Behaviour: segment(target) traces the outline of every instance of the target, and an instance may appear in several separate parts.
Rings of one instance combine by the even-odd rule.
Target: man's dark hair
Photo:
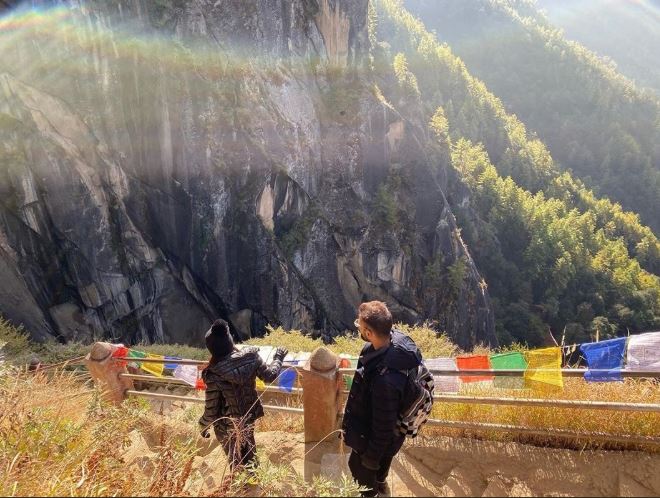
[[[390,334],[392,327],[392,316],[385,303],[379,301],[363,302],[359,307],[359,317],[365,322],[368,327],[378,335],[382,337],[386,337]]]

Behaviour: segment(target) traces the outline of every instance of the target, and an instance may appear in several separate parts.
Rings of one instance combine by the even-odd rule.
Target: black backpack
[[[397,427],[399,431],[406,436],[412,438],[416,437],[421,427],[427,422],[433,408],[434,380],[432,375],[423,363],[415,369],[405,372],[408,378],[401,409],[397,423]]]

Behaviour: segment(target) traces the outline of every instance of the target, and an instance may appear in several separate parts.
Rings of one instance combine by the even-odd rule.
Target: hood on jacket
[[[216,363],[212,364],[207,367],[207,371],[221,380],[233,384],[243,384],[251,380],[256,370],[256,359],[255,357],[258,353],[258,348],[254,347],[248,347],[240,350],[235,349],[231,353]]]
[[[389,347],[379,350],[374,350],[372,345],[369,345],[364,348],[360,358],[365,365],[375,359],[382,356],[383,365],[395,370],[409,370],[418,367],[422,361],[422,355],[419,349],[411,338],[397,330],[393,329],[391,333],[391,343]]]

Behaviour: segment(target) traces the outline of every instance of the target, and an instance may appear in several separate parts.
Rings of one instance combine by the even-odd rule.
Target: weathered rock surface
[[[145,0],[119,0],[111,2],[64,3],[34,28],[19,29],[1,42],[4,56],[0,62],[0,279],[0,313],[28,328],[35,338],[98,339],[200,343],[209,321],[218,316],[230,319],[239,337],[263,333],[266,323],[333,334],[351,328],[359,302],[379,298],[389,303],[397,319],[411,322],[433,320],[462,346],[495,342],[493,318],[486,288],[472,260],[444,196],[448,164],[426,155],[424,131],[376,95],[368,63],[367,0],[177,1],[157,8]]]

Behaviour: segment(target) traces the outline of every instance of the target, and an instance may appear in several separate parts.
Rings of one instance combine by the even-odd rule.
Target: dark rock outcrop
[[[333,334],[351,328],[357,305],[364,299],[381,299],[389,303],[397,319],[411,322],[433,320],[462,346],[495,342],[493,320],[487,290],[463,242],[443,193],[448,163],[428,158],[422,131],[376,95],[368,63],[367,0],[172,1],[168,7],[141,0],[61,4],[33,28],[13,33],[11,55],[0,60],[0,159],[3,163],[0,210],[0,311],[15,322],[24,323],[36,338],[95,339],[199,343],[209,321],[218,316],[230,319],[239,337],[263,333],[266,323]]]

